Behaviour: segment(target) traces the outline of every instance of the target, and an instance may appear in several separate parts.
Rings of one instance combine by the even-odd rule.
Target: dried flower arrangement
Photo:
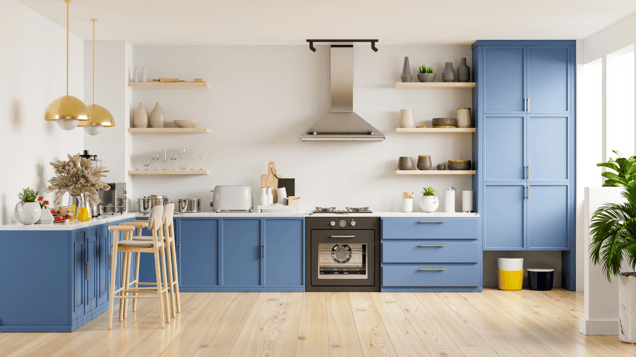
[[[68,192],[71,196],[77,196],[81,194],[88,194],[95,205],[100,202],[97,189],[107,190],[111,188],[100,179],[106,176],[107,170],[102,166],[93,166],[93,162],[76,154],[75,156],[68,155],[69,161],[61,160],[49,163],[55,168],[56,176],[49,180],[50,186],[48,186],[46,192],[52,192],[57,191],[54,203],[60,207],[64,193]]]

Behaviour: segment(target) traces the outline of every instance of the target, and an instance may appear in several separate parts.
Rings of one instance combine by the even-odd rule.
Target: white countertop
[[[237,217],[301,217],[330,217],[334,216],[339,217],[461,217],[472,218],[479,217],[479,213],[467,213],[457,212],[453,213],[443,212],[436,212],[432,213],[418,212],[407,213],[397,212],[383,212],[363,213],[341,214],[313,214],[309,212],[291,213],[256,213],[242,212],[228,213],[202,212],[198,213],[175,214],[175,218],[220,218]],[[24,225],[17,223],[6,225],[0,225],[0,231],[63,231],[80,229],[134,217],[146,217],[148,216],[138,212],[130,212],[125,214],[103,216],[92,220],[88,222],[68,221],[63,223]]]

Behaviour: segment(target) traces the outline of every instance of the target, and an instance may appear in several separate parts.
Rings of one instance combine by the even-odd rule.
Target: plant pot
[[[37,224],[52,224],[54,220],[54,218],[51,212],[48,208],[44,208],[46,209],[41,209],[41,214],[40,218],[37,222]]]
[[[436,78],[436,74],[434,73],[418,73],[417,76],[419,81],[422,82],[434,82]]]
[[[31,225],[36,223],[40,219],[41,213],[41,209],[39,203],[35,202],[19,202],[16,206],[14,210],[14,214],[18,222],[19,222],[25,225]]]
[[[631,343],[636,343],[636,276],[619,276],[619,338],[622,342]]]
[[[429,213],[435,212],[438,209],[439,205],[439,201],[437,197],[435,196],[422,196],[421,195],[419,204],[422,211]]]

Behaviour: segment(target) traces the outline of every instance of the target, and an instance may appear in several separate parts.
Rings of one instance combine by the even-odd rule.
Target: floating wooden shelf
[[[182,89],[193,88],[197,89],[209,88],[209,84],[206,82],[201,82],[188,81],[184,82],[129,82],[128,86],[132,88],[151,89]]]
[[[475,175],[477,170],[396,170],[395,173],[399,175]]]
[[[210,132],[208,128],[129,128],[128,131],[133,134],[191,134],[208,133]]]
[[[396,128],[394,132],[401,134],[414,134],[435,133],[472,133],[476,132],[476,128]]]
[[[404,89],[409,89],[436,88],[459,89],[468,89],[473,88],[477,85],[475,82],[395,82],[395,88]]]
[[[149,171],[141,170],[131,170],[127,172],[130,175],[208,175],[210,171],[204,170],[180,170],[182,171],[176,170],[147,170]]]

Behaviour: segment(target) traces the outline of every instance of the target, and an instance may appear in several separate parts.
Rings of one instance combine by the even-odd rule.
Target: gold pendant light
[[[85,132],[91,135],[98,135],[101,131],[101,127],[111,127],[115,126],[114,118],[108,110],[102,106],[95,104],[95,23],[97,19],[90,19],[93,23],[93,104],[88,106],[90,113],[90,120],[86,122],[80,122],[79,126],[84,128]]]
[[[59,127],[65,130],[71,130],[78,126],[80,121],[86,121],[90,120],[90,113],[88,108],[82,101],[75,97],[68,95],[69,90],[69,5],[72,0],[64,0],[67,5],[67,65],[66,69],[67,79],[67,94],[53,101],[47,108],[44,117],[46,121],[57,121]]]

